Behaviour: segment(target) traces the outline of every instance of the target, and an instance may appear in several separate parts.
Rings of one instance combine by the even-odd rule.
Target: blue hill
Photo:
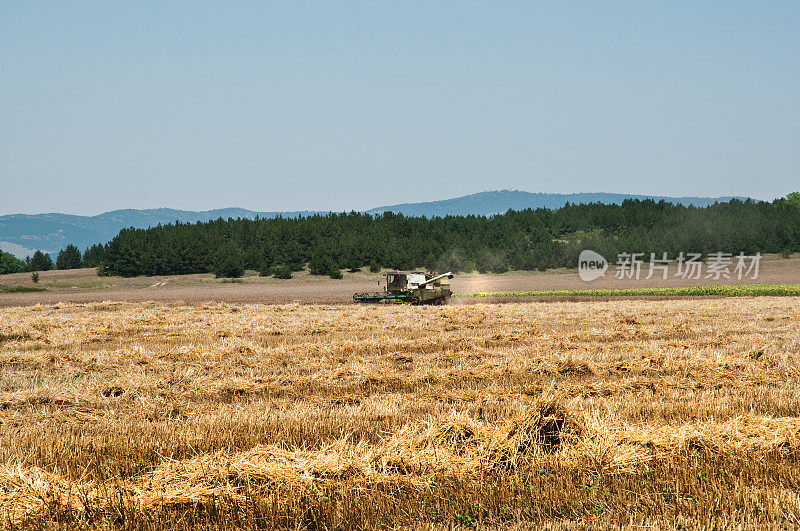
[[[619,204],[626,199],[646,199],[663,200],[671,203],[703,207],[718,202],[728,202],[733,197],[680,197],[654,196],[608,193],[586,193],[564,194],[535,193],[520,191],[502,190],[483,192],[450,199],[428,202],[400,204],[375,208],[367,211],[371,213],[379,213],[390,211],[410,216],[478,215],[488,215],[506,212],[509,209],[518,210],[542,208],[556,209],[562,207],[567,203],[580,204],[594,203]]]

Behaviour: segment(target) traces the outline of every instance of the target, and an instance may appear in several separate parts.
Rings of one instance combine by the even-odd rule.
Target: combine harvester
[[[385,274],[386,280],[386,286],[383,293],[358,293],[353,296],[354,301],[358,303],[405,303],[417,305],[424,304],[446,304],[448,299],[452,294],[449,281],[454,275],[450,272],[434,276],[418,272],[412,273],[407,273],[396,271],[392,271]]]

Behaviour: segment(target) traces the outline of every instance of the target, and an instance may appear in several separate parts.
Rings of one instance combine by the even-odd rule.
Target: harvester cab
[[[419,272],[409,273],[397,271],[390,271],[385,274],[386,280],[386,286],[383,293],[360,293],[353,296],[354,302],[367,303],[387,303],[434,304],[445,304],[452,293],[450,289],[450,279],[454,276],[452,272],[436,275],[432,275]]]

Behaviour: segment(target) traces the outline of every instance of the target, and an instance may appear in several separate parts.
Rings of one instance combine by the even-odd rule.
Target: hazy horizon
[[[193,2],[119,4],[80,2],[2,3],[0,16],[0,214],[64,212],[87,216],[118,209],[170,208],[200,211],[232,206],[256,211],[363,210],[386,205],[441,200],[488,190],[511,189],[545,193],[602,192],[681,197],[743,196],[771,200],[796,189],[800,174],[800,70],[796,65],[800,50],[800,3],[678,2],[662,5],[622,2],[583,5],[524,2],[437,4],[410,2],[396,5],[244,2],[235,5]]]
[[[605,194],[662,197],[662,194],[628,194],[621,192],[591,191],[581,192],[531,192],[527,190],[518,190],[504,189],[502,190],[485,190],[457,196],[427,199],[419,201],[393,202],[387,202],[358,209],[354,208],[339,210],[335,210],[322,208],[318,209],[309,208],[290,210],[258,209],[248,208],[235,205],[225,205],[208,209],[190,208],[179,208],[170,206],[136,207],[129,207],[92,212],[80,213],[65,211],[25,212],[14,212],[0,213],[0,216],[9,215],[36,215],[61,214],[92,217],[110,212],[125,210],[156,210],[165,209],[169,210],[201,212],[231,209],[241,209],[256,212],[339,212],[364,211],[393,205],[422,203],[444,201],[475,195],[481,193],[500,192],[504,191],[561,195]],[[706,198],[729,197],[725,194],[717,194],[706,196],[689,195],[663,196],[667,197],[682,198],[691,197]],[[747,196],[734,196],[737,197],[746,197],[753,200],[770,201],[786,196],[786,194],[772,198],[759,198]]]

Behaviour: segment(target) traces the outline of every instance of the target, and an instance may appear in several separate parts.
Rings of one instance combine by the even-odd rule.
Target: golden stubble
[[[119,524],[110,515],[126,510],[127,518],[218,503],[239,509],[269,500],[269,525],[310,527],[309,515],[331,527],[380,525],[380,517],[411,526],[424,522],[551,523],[569,519],[597,523],[663,522],[683,518],[688,522],[790,523],[800,515],[796,486],[800,427],[800,311],[796,298],[482,304],[441,307],[339,305],[335,306],[130,303],[65,304],[0,310],[0,504],[3,522],[52,522],[68,515],[74,525]],[[639,514],[626,510],[631,498],[648,509]],[[739,473],[738,480],[717,472],[722,463]],[[636,495],[600,490],[604,481]],[[450,502],[418,500],[439,498],[447,490]],[[559,485],[546,483],[557,473]]]

